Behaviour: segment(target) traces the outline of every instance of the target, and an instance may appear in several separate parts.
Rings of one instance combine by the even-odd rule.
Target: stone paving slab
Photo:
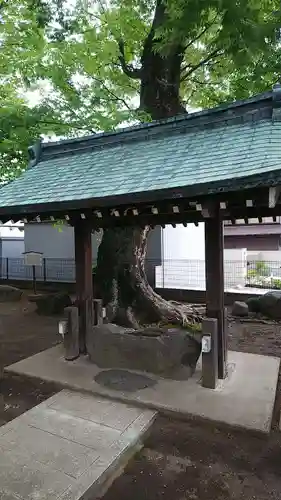
[[[63,345],[59,345],[5,368],[5,371],[39,378],[44,380],[62,384],[66,387],[121,401],[131,404],[153,409],[168,415],[173,414],[182,418],[198,417],[225,424],[258,432],[270,433],[280,362],[279,358],[253,354],[229,351],[229,375],[225,380],[220,382],[215,390],[206,389],[201,386],[201,368],[199,364],[193,377],[187,380],[176,380],[166,379],[150,374],[157,382],[154,386],[132,392],[115,391],[98,384],[94,379],[102,370],[90,362],[84,355],[73,362],[64,361]],[[101,405],[99,412],[103,413]]]
[[[93,500],[103,485],[123,462],[124,455],[135,452],[135,448],[154,421],[157,412],[133,407],[126,404],[115,402],[85,394],[64,390],[0,428],[0,500]]]

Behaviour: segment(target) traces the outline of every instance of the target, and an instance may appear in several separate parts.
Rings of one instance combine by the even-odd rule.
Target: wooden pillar
[[[75,248],[76,281],[76,288],[77,304],[79,311],[79,347],[81,353],[86,353],[86,337],[90,334],[92,327],[92,303],[93,297],[92,274],[92,248],[91,239],[92,229],[90,224],[86,220],[81,220],[74,226]]]
[[[206,309],[207,317],[218,319],[218,377],[221,379],[225,378],[227,367],[227,337],[224,302],[224,262],[223,251],[224,247],[223,230],[223,223],[218,207],[212,212],[211,217],[205,219],[205,263],[206,285]]]

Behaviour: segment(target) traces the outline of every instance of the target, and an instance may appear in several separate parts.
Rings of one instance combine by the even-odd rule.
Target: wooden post
[[[47,275],[46,262],[46,258],[43,258],[43,281],[46,282],[47,280]]]
[[[223,223],[218,206],[212,212],[210,217],[205,219],[205,263],[206,285],[206,309],[207,317],[218,319],[218,377],[221,379],[225,378],[227,367],[227,341],[225,329],[224,289],[224,262],[223,251],[224,247],[223,232]]]
[[[217,326],[217,319],[213,318],[204,318],[202,325],[202,329],[203,337],[206,335],[210,337],[211,349],[207,352],[202,349],[202,386],[206,388],[215,389],[217,384],[218,374],[218,363]]]
[[[96,326],[100,326],[102,323],[103,325],[103,304],[101,299],[94,299],[93,302],[93,324]]]
[[[64,337],[65,360],[72,361],[79,357],[79,323],[78,308],[73,306],[72,307],[68,307],[64,309],[64,313],[66,318],[67,324],[67,330]]]
[[[33,288],[33,292],[35,296],[37,294],[36,277],[36,266],[34,265],[32,265],[32,276]]]
[[[91,332],[92,326],[92,305],[93,297],[92,274],[92,250],[91,239],[92,229],[90,224],[85,220],[81,220],[74,226],[75,244],[76,285],[77,304],[79,311],[79,344],[81,353],[86,353],[86,339]]]

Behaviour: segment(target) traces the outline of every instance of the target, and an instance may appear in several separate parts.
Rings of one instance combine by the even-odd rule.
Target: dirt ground
[[[281,390],[278,388],[272,433],[267,437],[257,437],[252,434],[227,430],[211,425],[171,420],[160,417],[156,421],[143,449],[128,465],[124,474],[117,479],[106,494],[103,500],[241,500],[281,500],[281,433],[277,429],[281,403]],[[57,333],[57,319],[36,316],[33,305],[24,300],[17,304],[0,304],[0,333],[1,339],[0,366],[7,365],[54,345],[61,340]],[[60,388],[50,384],[5,374],[0,383],[0,426],[8,421],[57,392]],[[236,323],[230,324],[229,339],[229,349],[277,356],[281,357],[281,324]]]
[[[35,305],[27,301],[26,296],[24,296],[22,301],[13,303],[0,303],[0,366],[1,372],[4,367],[55,345],[60,341],[60,337],[57,332],[57,328],[58,319],[51,317],[40,317],[35,312]],[[0,426],[31,408],[56,392],[58,388],[51,384],[38,381],[28,380],[21,377],[5,374],[1,377],[0,386]]]

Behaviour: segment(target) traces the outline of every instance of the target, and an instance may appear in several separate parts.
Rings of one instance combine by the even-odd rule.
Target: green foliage
[[[281,289],[281,280],[276,278],[272,278],[271,281],[271,287],[277,289]]]
[[[190,333],[201,333],[202,331],[202,324],[200,323],[196,323],[190,324],[192,323],[185,323],[187,324],[182,324],[180,327]],[[168,323],[161,323],[161,322],[157,325],[160,327],[164,327],[168,329],[180,328],[178,324]]]
[[[26,165],[27,146],[38,136],[71,136],[113,129],[125,123],[150,119],[138,109],[140,80],[130,77],[141,69],[144,43],[150,32],[155,9],[155,0],[114,0],[110,2],[89,0],[7,0],[0,3],[1,26],[0,41],[1,88],[0,97],[1,110],[0,119],[1,142],[0,147],[0,181],[4,182],[20,173]],[[245,97],[270,88],[278,79],[280,71],[280,51],[279,44],[280,6],[278,0],[166,0],[164,15],[156,23],[154,36],[157,41],[155,48],[167,62],[176,45],[185,46],[181,75],[181,98],[186,105],[207,107],[221,102]]]
[[[58,232],[62,233],[63,232],[63,228],[66,224],[67,223],[63,220],[57,220],[53,223],[53,227],[57,229],[58,231]]]
[[[268,266],[264,261],[257,261],[255,265],[256,272],[258,276],[269,276],[270,272],[270,270]]]
[[[247,271],[247,279],[250,280],[253,278],[256,278],[257,277],[257,273],[256,269],[251,269]]]
[[[191,324],[183,325],[183,329],[184,328],[190,332],[195,333],[201,333],[202,331],[202,324],[200,323],[195,323]]]

